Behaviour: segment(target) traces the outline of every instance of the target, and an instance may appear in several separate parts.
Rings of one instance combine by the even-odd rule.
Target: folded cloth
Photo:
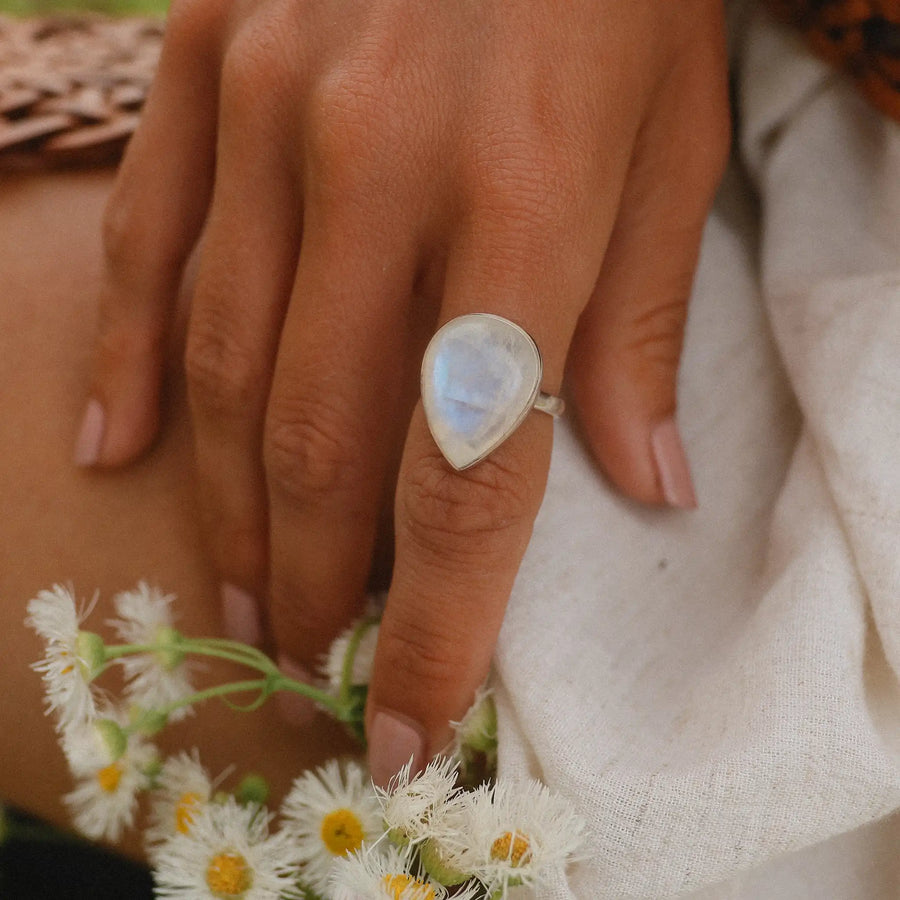
[[[737,45],[741,159],[730,168],[707,227],[691,308],[681,376],[679,418],[701,502],[696,512],[646,510],[619,497],[595,470],[572,423],[558,423],[548,491],[507,613],[496,660],[501,775],[539,777],[566,796],[589,823],[589,854],[558,882],[531,893],[542,900],[669,897],[850,900],[900,897],[900,572],[900,127],[865,103],[847,80],[809,54],[798,36],[756,10]]]

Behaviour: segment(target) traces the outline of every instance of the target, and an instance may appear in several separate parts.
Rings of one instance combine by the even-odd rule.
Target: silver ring
[[[541,392],[542,358],[536,343],[523,328],[502,317],[484,312],[456,317],[436,331],[425,352],[421,372],[421,393],[428,427],[443,456],[457,471],[469,468],[485,458],[514,432],[533,408],[557,418],[566,407],[562,398]]]

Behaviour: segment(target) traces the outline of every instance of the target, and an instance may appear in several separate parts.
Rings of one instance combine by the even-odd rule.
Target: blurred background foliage
[[[63,12],[82,12],[87,11],[105,14],[126,14],[139,15],[164,13],[168,6],[168,0],[0,0],[0,14],[23,15],[45,15]]]

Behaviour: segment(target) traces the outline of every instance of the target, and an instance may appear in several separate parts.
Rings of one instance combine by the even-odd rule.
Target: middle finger
[[[403,386],[407,377],[410,300],[417,269],[419,237],[413,206],[360,199],[352,204],[322,202],[308,195],[304,238],[294,289],[278,355],[266,421],[264,447],[270,514],[270,609],[275,638],[282,661],[310,669],[338,631],[358,610],[364,596],[380,509],[398,435],[405,425]]]

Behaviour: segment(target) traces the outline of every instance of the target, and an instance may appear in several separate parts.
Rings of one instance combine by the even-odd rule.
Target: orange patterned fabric
[[[779,17],[801,29],[812,47],[818,54],[853,77],[866,97],[880,110],[900,121],[900,0],[768,0],[768,4]]]

